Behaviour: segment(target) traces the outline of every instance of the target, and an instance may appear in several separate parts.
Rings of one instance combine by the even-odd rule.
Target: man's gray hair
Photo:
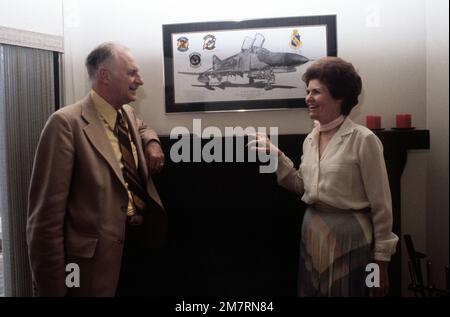
[[[94,49],[87,57],[85,63],[88,73],[90,80],[93,81],[96,79],[96,74],[99,67],[101,65],[116,57],[118,51],[122,50],[123,51],[128,51],[128,48],[120,44],[113,42],[108,42],[101,44]]]

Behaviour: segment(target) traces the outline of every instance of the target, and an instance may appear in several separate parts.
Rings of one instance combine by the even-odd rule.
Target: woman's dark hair
[[[341,113],[346,116],[351,112],[352,108],[358,104],[358,96],[361,94],[362,84],[361,78],[351,63],[349,63],[338,57],[324,57],[313,63],[306,71],[302,77],[302,80],[308,85],[311,80],[316,79],[326,85],[330,93],[333,98],[342,100]]]

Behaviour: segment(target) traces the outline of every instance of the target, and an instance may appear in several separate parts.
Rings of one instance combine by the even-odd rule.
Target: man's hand
[[[145,153],[148,170],[150,175],[157,173],[161,171],[164,165],[164,154],[159,143],[155,140],[152,140],[146,144]]]
[[[383,261],[375,261],[376,264],[378,264],[380,271],[380,287],[374,287],[373,289],[373,293],[374,297],[383,297],[387,295],[389,291],[389,281],[388,268],[389,262]]]

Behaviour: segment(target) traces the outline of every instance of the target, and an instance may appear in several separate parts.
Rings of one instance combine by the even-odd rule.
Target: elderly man
[[[145,295],[145,277],[151,268],[145,266],[150,262],[146,256],[165,243],[167,228],[167,217],[151,176],[163,167],[164,157],[156,133],[138,118],[128,103],[136,100],[137,88],[144,84],[137,65],[128,49],[117,43],[104,43],[93,50],[86,59],[86,66],[93,88],[83,100],[59,110],[50,117],[42,132],[35,156],[29,194],[27,237],[34,289],[37,296],[86,296]]]

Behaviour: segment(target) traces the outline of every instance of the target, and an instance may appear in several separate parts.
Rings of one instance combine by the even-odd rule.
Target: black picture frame
[[[213,112],[228,111],[242,111],[299,108],[306,107],[304,99],[300,94],[301,76],[297,69],[303,66],[303,73],[308,64],[314,60],[323,56],[337,56],[336,15],[292,17],[237,21],[188,23],[163,25],[164,78],[165,82],[165,113]],[[302,43],[297,30],[309,31],[309,43],[316,41],[322,49],[314,52],[314,57],[303,56],[310,60],[306,63],[294,54],[304,56],[293,51],[297,42]],[[276,32],[283,32],[292,29],[290,47],[291,51],[281,50],[275,52],[265,48],[265,34],[272,34],[272,39],[280,40]],[[215,42],[217,33],[223,39],[236,37],[235,42],[242,42],[241,49],[223,56],[213,51],[218,48]],[[273,81],[276,76],[289,76],[292,84],[293,74],[295,72],[295,80],[296,86],[283,85]],[[200,67],[202,54],[213,61]],[[197,49],[188,42],[190,38],[197,39]],[[230,82],[229,77],[238,78],[241,82],[237,83]],[[192,68],[192,72],[179,71],[188,66]],[[262,59],[261,54],[268,51],[268,59]],[[200,48],[199,37],[203,39],[203,52]],[[237,38],[237,34],[246,34],[248,32],[249,36]],[[305,64],[295,66],[293,71],[292,65],[300,62]],[[241,63],[246,57],[249,62],[247,64]],[[210,38],[211,34],[214,41],[211,47]],[[261,68],[255,70],[254,64]],[[313,39],[316,33],[321,35]],[[262,60],[268,61],[266,66]],[[299,90],[295,96],[295,89]],[[205,51],[205,46],[210,51]],[[180,89],[183,84],[185,89]],[[248,80],[247,84],[242,81]],[[227,80],[222,79],[226,76]]]

